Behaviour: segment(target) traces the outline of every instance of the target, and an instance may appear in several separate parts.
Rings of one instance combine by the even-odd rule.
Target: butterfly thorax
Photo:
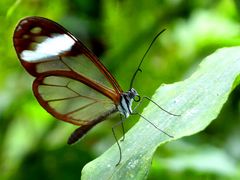
[[[133,88],[130,89],[130,90],[121,94],[120,102],[117,108],[118,108],[119,112],[126,118],[132,113],[132,103],[135,97],[139,95],[138,94],[137,91]]]

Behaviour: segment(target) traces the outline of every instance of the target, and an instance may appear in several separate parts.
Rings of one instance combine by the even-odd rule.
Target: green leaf
[[[192,76],[185,80],[180,82],[168,85],[163,85],[157,90],[152,99],[160,105],[169,111],[176,114],[181,114],[180,117],[167,114],[151,103],[143,111],[142,115],[164,131],[174,136],[174,138],[169,137],[159,131],[141,117],[138,123],[132,128],[129,131],[126,135],[124,142],[120,142],[122,150],[122,162],[117,166],[115,166],[119,157],[119,151],[116,144],[95,160],[87,164],[82,171],[82,179],[103,179],[142,179],[146,178],[151,164],[152,157],[156,149],[160,144],[194,134],[204,129],[212,121],[217,117],[223,105],[227,100],[230,93],[239,82],[240,66],[240,47],[234,47],[230,48],[224,48],[217,51],[205,58],[196,71]]]

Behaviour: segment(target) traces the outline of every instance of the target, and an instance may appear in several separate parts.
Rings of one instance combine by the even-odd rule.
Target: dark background
[[[68,136],[75,127],[73,125],[56,120],[43,109],[35,99],[31,90],[32,77],[25,72],[17,58],[12,43],[12,37],[15,26],[22,17],[37,15],[52,19],[64,26],[92,50],[116,78],[123,89],[127,90],[133,73],[151,41],[158,32],[164,28],[168,29],[160,37],[151,49],[142,67],[143,72],[136,77],[135,87],[141,95],[151,96],[162,83],[171,83],[185,79],[194,71],[201,60],[206,56],[221,47],[238,45],[240,41],[239,16],[239,1],[228,0],[210,1],[194,0],[104,0],[100,1],[88,0],[1,0],[0,5],[0,117],[0,179],[79,179],[82,167],[105,151],[115,142],[110,129],[118,120],[117,118],[107,121],[96,127],[82,140],[77,144],[69,147],[66,143]],[[232,93],[217,119],[206,129],[202,132],[161,146],[155,154],[149,175],[149,179],[240,179],[240,109],[239,98],[240,88],[238,87]],[[138,120],[130,117],[125,126],[129,128]]]

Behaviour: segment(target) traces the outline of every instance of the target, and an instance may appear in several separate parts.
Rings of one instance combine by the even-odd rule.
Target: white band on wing
[[[42,42],[38,44],[34,50],[26,50],[22,51],[21,55],[20,55],[23,60],[31,62],[31,61],[36,62],[46,60],[59,55],[67,51],[71,50],[71,49],[75,42],[74,41],[71,37],[65,34],[59,34],[52,37],[49,37]]]

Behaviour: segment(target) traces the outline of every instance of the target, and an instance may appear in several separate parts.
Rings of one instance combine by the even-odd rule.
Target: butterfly
[[[43,108],[57,119],[80,126],[72,134],[68,140],[68,144],[73,144],[78,140],[97,124],[108,118],[111,115],[118,112],[125,118],[134,113],[132,109],[132,105],[133,101],[140,102],[140,97],[136,90],[132,88],[133,82],[137,72],[141,71],[140,67],[147,51],[134,74],[128,91],[124,92],[121,88],[118,83],[112,75],[100,61],[80,40],[76,39],[73,35],[60,25],[53,21],[42,17],[37,17],[36,16],[23,18],[18,24],[15,29],[13,37],[13,43],[18,57],[22,65],[28,73],[35,77],[32,87],[34,95]],[[120,158],[118,165],[121,160],[121,149],[117,140],[120,152]],[[152,42],[149,49],[157,37]],[[166,113],[171,113],[163,109]],[[164,133],[171,137],[171,136],[161,130]],[[162,31],[157,35],[161,35]],[[116,137],[114,132],[115,140]]]

